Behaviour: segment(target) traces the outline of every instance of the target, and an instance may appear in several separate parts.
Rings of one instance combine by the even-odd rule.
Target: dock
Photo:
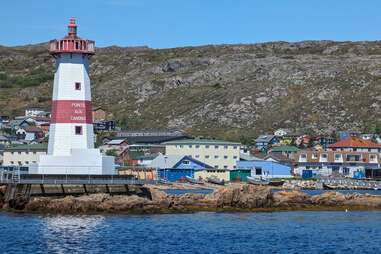
[[[18,169],[8,170],[0,169],[0,185],[6,186],[4,193],[4,201],[8,203],[12,206],[17,203],[15,200],[23,200],[28,201],[31,196],[54,196],[77,195],[86,195],[96,193],[106,193],[112,195],[129,195],[134,194],[144,196],[148,195],[143,185],[148,184],[150,185],[158,183],[154,180],[149,180],[139,179],[132,175],[62,175],[40,174],[29,174],[26,172]]]

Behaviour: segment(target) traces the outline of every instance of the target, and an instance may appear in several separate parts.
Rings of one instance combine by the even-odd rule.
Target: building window
[[[218,165],[215,165],[214,168],[217,169],[218,169]]]
[[[237,156],[233,156],[233,159],[237,159],[238,157]]]
[[[255,167],[255,174],[258,175],[262,175],[262,168],[259,167]]]
[[[335,159],[336,160],[340,160],[341,158],[341,154],[336,154],[334,155]]]
[[[214,158],[217,159],[220,157],[217,155],[215,155]]]
[[[187,165],[191,163],[187,160],[185,160],[184,159],[183,164]]]
[[[327,159],[327,154],[321,154],[321,158],[323,159]]]
[[[205,148],[209,148],[209,145],[205,145]]]
[[[29,164],[29,161],[25,161],[25,164]]]
[[[195,148],[199,148],[200,146],[199,145],[195,145]]]
[[[237,149],[238,147],[237,146],[233,146],[233,149]]]
[[[79,82],[75,82],[75,90],[81,90],[81,83]]]
[[[225,144],[224,149],[228,149],[228,146],[226,145]]]
[[[228,159],[228,156],[226,155],[225,154],[224,159]]]
[[[183,145],[180,145],[180,148],[183,148]]]
[[[228,169],[228,166],[226,165],[224,165],[224,169]]]
[[[205,155],[205,159],[209,159],[210,156],[209,155]]]
[[[307,155],[306,154],[302,154],[299,156],[303,159],[306,159],[307,157]]]
[[[13,165],[15,163],[13,161],[9,161],[11,162],[9,163]]]
[[[82,135],[82,126],[75,126],[75,135]]]
[[[199,158],[201,156],[199,155],[195,155],[195,158]]]
[[[217,149],[220,147],[217,145],[214,146],[216,150]]]
[[[312,154],[312,159],[316,160],[317,158],[317,154],[315,153]]]
[[[189,145],[189,148],[192,148],[192,145]]]

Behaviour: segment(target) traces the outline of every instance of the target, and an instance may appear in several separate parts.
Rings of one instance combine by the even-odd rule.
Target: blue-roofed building
[[[214,168],[210,166],[189,156],[175,155],[166,155],[160,154],[151,162],[150,167],[157,169],[158,175],[160,179],[164,179],[171,182],[174,182],[185,178],[186,176],[194,178],[195,171],[210,169]]]
[[[280,142],[279,137],[278,137],[274,135],[260,135],[255,141],[256,145],[255,143],[256,149],[258,149],[260,151],[267,151],[272,145],[277,144]]]
[[[290,166],[282,164],[279,163],[274,161],[260,160],[255,160],[251,161],[238,161],[237,164],[237,168],[240,169],[250,169],[251,171],[251,175],[252,177],[273,178],[289,178],[293,177],[291,173],[292,172],[292,168]]]

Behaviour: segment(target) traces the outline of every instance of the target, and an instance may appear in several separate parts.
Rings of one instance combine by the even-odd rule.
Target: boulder
[[[274,201],[274,206],[283,207],[299,205],[306,205],[311,204],[310,196],[305,193],[297,191],[281,191],[274,193],[273,197]]]
[[[249,185],[247,184],[245,185],[241,185],[227,186],[229,187],[219,189],[210,194],[206,195],[205,200],[206,198],[207,203],[212,204],[216,207],[221,208],[226,207],[250,209],[251,208],[261,208],[270,207],[272,204],[272,193],[269,187]]]
[[[337,192],[325,192],[325,193],[318,195],[312,196],[311,200],[314,205],[331,206],[342,205],[346,199],[346,197],[344,194]]]

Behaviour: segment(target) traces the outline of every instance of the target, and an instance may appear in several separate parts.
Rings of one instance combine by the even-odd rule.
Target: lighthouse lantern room
[[[91,92],[89,73],[89,61],[91,56],[95,54],[95,41],[82,39],[77,36],[77,27],[75,19],[71,18],[68,27],[68,35],[61,39],[50,41],[49,46],[50,54],[56,59],[54,79],[51,118],[49,137],[48,150],[47,155],[40,155],[37,165],[30,167],[30,173],[47,174],[114,174],[114,157],[102,155],[99,149],[94,149],[94,137],[92,115]]]

